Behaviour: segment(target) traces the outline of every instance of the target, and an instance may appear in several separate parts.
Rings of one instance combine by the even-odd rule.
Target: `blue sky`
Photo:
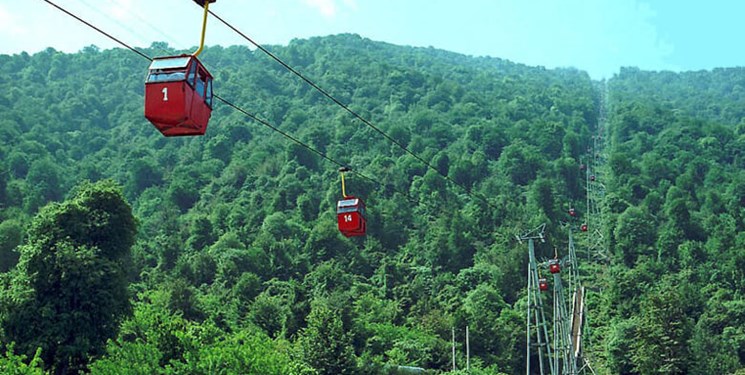
[[[609,78],[622,66],[634,66],[649,70],[695,70],[745,65],[745,51],[741,40],[745,34],[745,2],[738,0],[676,1],[670,0],[315,0],[218,0],[211,9],[258,42],[264,44],[287,44],[291,39],[350,32],[372,39],[396,44],[439,48],[470,55],[498,57],[521,63],[549,67],[575,67],[589,72],[594,79]],[[149,46],[152,41],[165,41],[177,48],[191,48],[198,43],[201,12],[191,0],[51,0],[134,46]],[[33,53],[50,47],[67,52],[74,52],[92,44],[107,49],[115,46],[112,42],[40,0],[0,0],[0,54]],[[207,44],[233,45],[246,43],[215,20],[209,20]]]

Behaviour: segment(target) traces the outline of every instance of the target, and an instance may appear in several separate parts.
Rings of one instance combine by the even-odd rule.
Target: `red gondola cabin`
[[[586,224],[582,224],[580,228],[582,232],[586,232],[588,229],[588,225]]]
[[[560,263],[558,259],[553,259],[549,260],[549,269],[550,273],[555,274],[560,272]]]
[[[577,216],[576,215],[576,212],[574,208],[570,208],[568,211],[568,214],[573,217]]]
[[[212,87],[212,76],[195,56],[189,55],[154,58],[151,64],[145,85],[145,117],[165,136],[180,136],[203,135],[206,131],[207,125],[211,115],[213,94]]]
[[[548,282],[546,278],[540,278],[538,282],[540,292],[541,291],[548,291],[549,287],[549,286]]]
[[[344,199],[337,202],[337,213],[338,227],[341,233],[346,237],[361,236],[365,235],[366,230],[365,207],[364,203],[361,199],[349,196]]]

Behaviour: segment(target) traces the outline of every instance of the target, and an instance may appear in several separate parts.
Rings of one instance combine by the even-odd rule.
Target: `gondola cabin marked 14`
[[[145,85],[145,117],[165,136],[189,136],[205,134],[211,114],[213,97],[212,82],[213,78],[197,58],[192,55],[181,55],[155,58],[151,63]]]
[[[338,228],[343,235],[347,237],[360,236],[365,235],[366,230],[365,207],[364,203],[361,199],[351,196],[347,196],[343,200],[339,200],[337,206],[337,214]]]

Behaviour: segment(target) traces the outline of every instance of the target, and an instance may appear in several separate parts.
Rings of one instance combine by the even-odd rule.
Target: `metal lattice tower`
[[[561,369],[561,374],[566,374],[571,373],[570,367],[571,343],[569,331],[570,331],[570,317],[567,312],[567,308],[563,285],[561,276],[561,272],[553,273],[554,284],[553,293],[553,331],[554,355],[553,359],[554,363],[553,369]]]
[[[603,180],[605,182],[604,167],[606,156],[604,151],[607,140],[606,128],[607,116],[606,112],[608,96],[606,84],[601,90],[600,107],[596,132],[592,137],[592,145],[588,150],[587,166],[585,171],[586,201],[587,210],[585,221],[588,230],[587,243],[587,260],[591,261],[593,257],[598,262],[606,264],[611,260],[606,248],[606,242],[601,229],[603,224],[602,220],[601,203],[605,196],[606,190]]]
[[[570,289],[572,292],[571,314],[569,318],[569,332],[570,350],[568,371],[565,373],[571,375],[582,374],[592,370],[587,361],[582,355],[583,351],[583,339],[586,311],[585,299],[586,295],[585,289],[579,278],[579,274],[574,241],[571,227],[568,228],[568,256],[570,264]],[[578,366],[582,363],[582,367]]]
[[[553,273],[554,278],[553,307],[553,343],[554,355],[552,359],[554,363],[554,367],[561,374],[578,374],[578,365],[580,361],[582,329],[584,321],[584,289],[580,281],[576,253],[571,224],[567,224],[568,236],[568,243],[567,254],[560,261],[558,252],[555,253],[555,258],[548,261],[549,271]],[[571,300],[566,299],[567,295],[571,296]]]
[[[554,259],[539,263],[536,258],[534,239],[545,243],[545,224],[516,238],[521,242],[528,240],[529,262],[527,279],[528,291],[528,306],[526,320],[526,335],[527,339],[526,354],[526,374],[532,375],[531,366],[532,355],[537,351],[539,375],[574,375],[594,373],[583,353],[583,338],[586,315],[585,289],[580,280],[574,240],[572,234],[571,225],[568,225],[568,244],[567,255],[560,260],[557,253]],[[543,267],[553,274],[552,319],[547,320],[543,305],[543,297],[540,286],[541,281],[540,272]],[[571,302],[566,299],[567,292],[571,294]]]
[[[526,350],[526,374],[531,375],[531,356],[536,348],[540,374],[563,375],[578,375],[595,374],[584,352],[587,344],[584,340],[587,315],[586,299],[587,292],[580,277],[577,254],[571,223],[567,223],[568,237],[567,255],[560,259],[557,253],[554,259],[540,263],[536,260],[534,240],[538,239],[544,243],[545,224],[517,237],[520,242],[528,240],[529,262],[527,279],[528,291],[528,304],[526,322],[527,345]],[[581,230],[587,233],[582,244],[587,246],[587,263],[594,261],[607,265],[610,259],[601,227],[604,225],[601,205],[605,197],[605,190],[603,175],[605,158],[604,149],[607,137],[605,133],[607,100],[607,84],[601,91],[600,110],[596,132],[592,139],[592,144],[588,149],[585,173],[586,200],[587,210]],[[539,285],[540,269],[547,267],[553,275],[552,314],[550,321],[546,320],[541,289],[547,290],[548,284]],[[534,337],[537,343],[531,343]],[[571,294],[571,301],[566,300]]]
[[[552,351],[549,341],[549,334],[548,325],[543,307],[543,301],[539,285],[540,278],[537,259],[536,261],[534,242],[535,238],[545,243],[544,235],[545,223],[521,236],[517,236],[518,241],[522,242],[528,240],[529,264],[527,274],[528,304],[526,322],[526,336],[527,340],[526,351],[526,374],[531,375],[531,354],[534,346],[538,354],[539,370],[541,375],[547,374],[546,372],[547,368],[544,362],[548,359],[548,370],[551,375],[556,375],[557,371],[554,366]],[[531,339],[533,332],[537,342],[533,344]]]

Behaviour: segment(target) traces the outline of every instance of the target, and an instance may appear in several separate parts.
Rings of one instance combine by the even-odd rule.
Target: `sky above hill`
[[[740,22],[745,10],[745,2],[733,0],[682,1],[676,0],[307,0],[218,0],[210,9],[257,42],[265,45],[286,44],[292,39],[343,33],[355,33],[371,39],[401,45],[433,47],[470,55],[500,57],[519,63],[548,67],[573,67],[587,71],[594,79],[609,78],[623,66],[632,66],[647,70],[695,70],[745,65],[745,53],[740,40],[745,33],[745,22]],[[153,41],[164,41],[179,50],[198,45],[202,12],[191,0],[50,0],[131,45],[147,48]],[[112,48],[118,45],[53,7],[43,0],[0,0],[0,54],[35,53],[48,47],[67,52],[75,52],[86,46],[95,45],[101,48]],[[216,20],[208,20],[207,44],[228,46],[246,42]]]

